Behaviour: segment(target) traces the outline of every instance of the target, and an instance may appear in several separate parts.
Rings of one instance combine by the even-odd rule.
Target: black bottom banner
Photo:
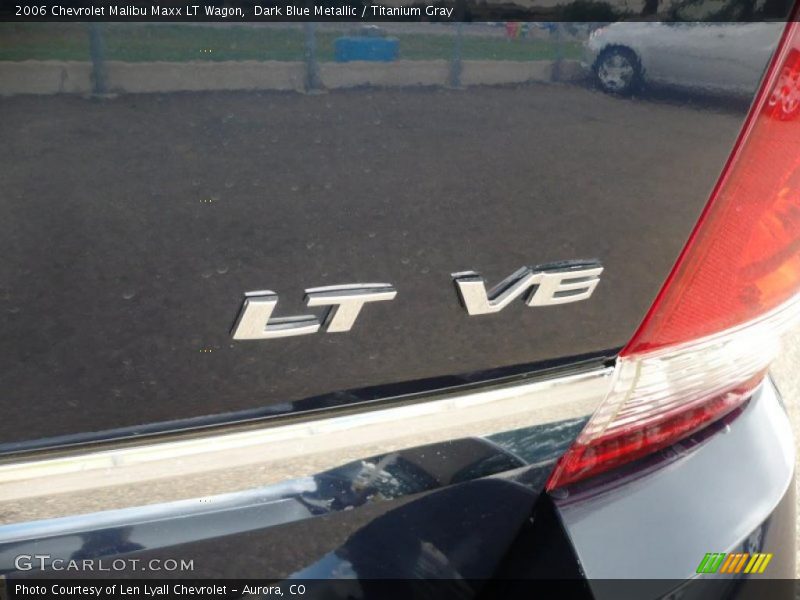
[[[66,579],[0,579],[0,600],[21,598],[57,600],[92,598],[113,599],[227,599],[240,598],[255,599],[280,598],[317,600],[374,599],[478,599],[587,598],[623,600],[655,598],[674,599],[692,599],[743,598],[779,600],[794,600],[800,588],[797,580],[726,578],[698,578],[687,581],[655,580],[554,580],[550,579],[528,580],[423,580],[401,579],[364,580],[352,579],[330,580],[179,580],[173,579],[153,580]]]

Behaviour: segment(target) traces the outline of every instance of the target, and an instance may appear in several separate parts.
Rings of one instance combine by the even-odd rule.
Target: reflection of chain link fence
[[[14,61],[48,61],[49,65],[32,63],[26,66],[53,78],[53,92],[80,92],[99,97],[122,92],[188,91],[222,89],[270,89],[314,91],[364,85],[389,86],[430,85],[457,88],[473,85],[491,85],[563,79],[565,60],[577,64],[586,27],[544,23],[381,23],[380,27],[335,23],[273,24],[257,23],[247,24],[51,23],[0,24],[7,44],[0,48],[0,69]],[[10,90],[7,77],[0,85],[1,93],[46,93]],[[348,52],[340,52],[346,40]]]
[[[305,90],[310,92],[316,90],[322,89],[323,87],[320,77],[318,64],[316,44],[316,24],[307,22],[304,26],[304,55],[305,71],[304,86]]]
[[[463,30],[463,23],[459,22],[456,26],[456,33],[453,46],[453,53],[450,65],[450,74],[449,83],[450,87],[457,88],[461,88],[461,75],[463,67],[462,62]]]
[[[107,82],[105,58],[105,51],[104,38],[100,23],[91,23],[89,26],[89,34],[90,54],[92,65],[92,74],[93,94],[97,96],[101,96],[107,93]]]

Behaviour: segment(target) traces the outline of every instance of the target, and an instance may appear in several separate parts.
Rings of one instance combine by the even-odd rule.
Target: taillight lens
[[[800,26],[790,23],[730,158],[693,233],[645,319],[618,359],[611,391],[568,452],[561,458],[547,484],[548,490],[598,474],[672,444],[729,413],[745,401],[762,379],[778,350],[780,336],[800,314],[800,119],[793,119],[800,114]]]

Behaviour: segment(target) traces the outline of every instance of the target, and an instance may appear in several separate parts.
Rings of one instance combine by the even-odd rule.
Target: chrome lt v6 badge
[[[528,296],[526,302],[527,306],[544,306],[576,302],[589,298],[599,283],[599,277],[603,270],[599,263],[593,264],[573,264],[559,268],[533,267],[523,267],[502,281],[487,292],[484,279],[480,277],[478,273],[471,271],[452,274],[461,300],[469,315],[491,314],[500,311],[515,299],[535,287]]]
[[[345,332],[351,329],[365,304],[393,300],[398,293],[390,283],[369,284],[350,284],[306,289],[304,301],[307,307],[327,306],[328,310],[322,318],[315,315],[302,315],[283,317],[271,317],[278,303],[278,294],[268,290],[247,292],[232,331],[233,340],[258,340],[312,334],[322,330],[328,333]],[[462,304],[470,316],[496,313],[527,292],[527,306],[544,306],[577,302],[589,298],[599,283],[603,267],[598,263],[572,262],[540,267],[523,267],[487,291],[485,280],[473,271],[454,273],[452,277]]]

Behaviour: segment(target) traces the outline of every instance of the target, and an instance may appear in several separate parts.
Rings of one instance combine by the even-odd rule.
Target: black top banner
[[[67,0],[0,0],[0,21],[13,22],[70,21],[149,22],[217,22],[230,24],[260,22],[468,22],[472,21],[591,22],[595,23],[628,20],[734,22],[786,20],[793,4],[792,0],[630,0],[434,0],[427,1],[389,0],[378,2],[370,0],[155,0],[149,1],[131,0],[78,2]]]

